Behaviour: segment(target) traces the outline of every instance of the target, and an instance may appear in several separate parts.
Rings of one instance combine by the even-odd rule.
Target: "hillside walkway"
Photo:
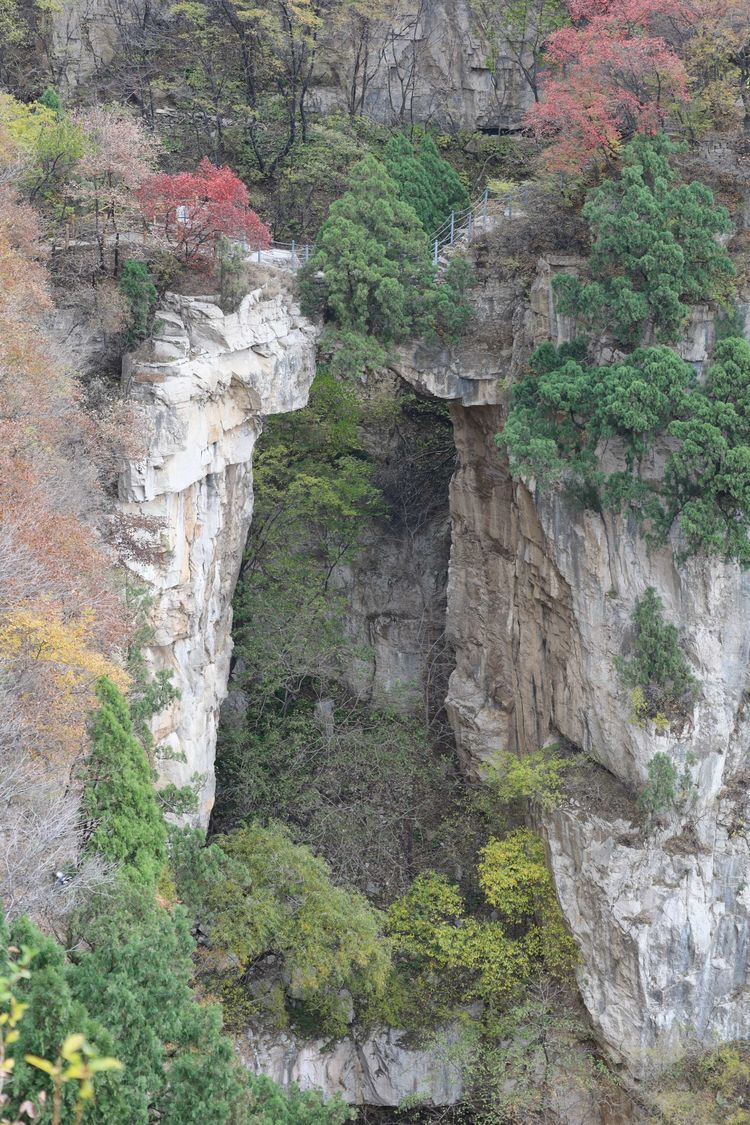
[[[433,233],[430,240],[433,262],[440,268],[445,266],[455,248],[469,245],[476,237],[494,228],[502,221],[523,217],[526,203],[527,188],[521,184],[514,192],[493,193],[489,188],[465,210],[452,213],[443,225]],[[244,246],[249,261],[260,263],[294,273],[309,260],[314,248],[312,244],[295,240],[288,242],[272,241],[269,247],[264,249],[253,249],[245,242]]]

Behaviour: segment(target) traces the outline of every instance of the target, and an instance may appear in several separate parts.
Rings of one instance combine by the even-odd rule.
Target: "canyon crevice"
[[[472,343],[466,352],[405,349],[393,367],[417,391],[450,401],[459,462],[450,487],[451,544],[445,633],[455,659],[446,706],[462,760],[474,773],[500,749],[525,754],[562,739],[586,758],[561,806],[541,818],[558,897],[581,952],[578,985],[594,1025],[612,1053],[641,1077],[691,1044],[749,1035],[746,977],[750,920],[746,795],[750,637],[750,580],[736,565],[702,558],[676,564],[677,543],[650,549],[632,520],[576,509],[558,492],[540,492],[532,482],[514,481],[496,446],[509,385],[536,342],[564,338],[571,328],[555,318],[548,282],[557,263],[542,262],[529,296],[497,283],[484,300],[505,325],[499,348]],[[153,520],[150,561],[133,565],[155,594],[156,636],[148,654],[153,668],[171,668],[182,697],[158,719],[155,735],[168,751],[160,764],[161,781],[200,786],[199,824],[206,825],[213,797],[213,761],[219,709],[227,689],[231,643],[231,600],[252,510],[252,451],[266,414],[297,409],[305,404],[314,369],[315,332],[287,296],[255,290],[232,317],[202,299],[168,296],[152,345],[128,360],[125,373],[130,394],[146,407],[155,431],[149,459],[128,466],[121,479],[121,511]],[[445,512],[423,530],[430,549],[427,600],[406,573],[404,544],[394,540],[382,552],[373,538],[357,568],[338,577],[352,607],[351,631],[374,648],[373,663],[356,672],[373,699],[395,699],[424,674],[414,633],[422,613],[442,613]],[[691,722],[663,734],[631,722],[631,704],[613,664],[628,639],[635,603],[649,585],[657,589],[669,620],[678,622],[688,658],[701,686]],[[666,822],[647,832],[634,798],[655,752],[666,751],[691,780],[693,799]],[[711,341],[711,317],[698,309],[683,346],[683,355],[701,366]]]
[[[534,483],[514,480],[494,441],[503,424],[507,388],[538,341],[571,339],[572,326],[555,315],[549,280],[558,263],[541,262],[528,298],[514,304],[507,292],[506,322],[514,325],[513,338],[477,365],[477,345],[436,358],[433,376],[426,355],[403,354],[402,375],[424,392],[451,400],[459,462],[451,487],[452,540],[448,587],[447,633],[456,659],[446,705],[466,768],[477,771],[501,749],[524,754],[563,740],[586,756],[561,807],[541,817],[559,901],[582,954],[578,985],[592,1020],[610,1051],[640,1077],[667,1063],[690,1045],[748,1036],[747,977],[750,895],[743,875],[748,863],[747,749],[749,737],[750,579],[736,564],[701,557],[678,563],[680,542],[650,548],[634,519],[577,508],[558,490],[540,491]],[[635,602],[652,585],[664,603],[667,620],[678,622],[683,647],[701,686],[691,721],[664,733],[632,721],[632,704],[614,665],[631,635]],[[648,832],[635,802],[656,752],[667,753],[684,776],[691,795],[684,809]],[[700,370],[709,352],[714,327],[708,309],[695,309],[679,351]],[[645,474],[659,475],[663,462],[657,452]]]

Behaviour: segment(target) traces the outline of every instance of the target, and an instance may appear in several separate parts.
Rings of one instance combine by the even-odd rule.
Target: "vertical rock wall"
[[[447,703],[460,750],[473,768],[501,748],[524,754],[562,736],[588,755],[564,804],[545,818],[544,829],[559,900],[583,955],[578,983],[593,1022],[612,1051],[639,1075],[665,1063],[687,1045],[750,1035],[747,976],[750,910],[747,782],[750,778],[750,678],[750,578],[735,565],[702,558],[676,564],[676,545],[650,551],[633,521],[575,509],[558,493],[513,481],[493,439],[504,423],[504,382],[515,377],[534,344],[543,338],[564,339],[567,326],[556,318],[549,291],[550,263],[542,263],[528,300],[506,311],[514,327],[514,344],[478,363],[474,347],[465,356],[402,356],[402,375],[423,390],[451,400],[460,463],[451,487],[452,542],[448,589],[448,633],[457,655]],[[613,666],[629,635],[635,602],[650,584],[660,593],[668,619],[679,625],[684,648],[701,686],[691,723],[662,735],[630,722],[630,700]],[[661,750],[691,779],[691,801],[669,822],[647,832],[633,798],[646,779],[649,760]],[[711,341],[711,321],[705,310],[697,310],[680,351],[700,368]],[[661,469],[658,453],[649,469],[655,477]]]
[[[154,340],[124,362],[124,378],[130,396],[144,405],[153,430],[147,459],[127,464],[120,479],[120,510],[131,521],[144,551],[128,565],[154,596],[155,637],[146,654],[153,669],[169,669],[181,697],[156,720],[155,735],[166,751],[160,760],[160,782],[195,786],[200,799],[194,822],[206,827],[214,796],[214,759],[219,708],[226,693],[231,649],[231,602],[252,513],[252,453],[266,415],[301,409],[306,403],[315,368],[315,332],[288,295],[259,288],[245,297],[237,313],[226,315],[208,300],[168,295],[157,314]]]

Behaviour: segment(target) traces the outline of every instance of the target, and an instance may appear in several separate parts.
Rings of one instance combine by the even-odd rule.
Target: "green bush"
[[[507,752],[499,752],[492,759],[483,779],[501,803],[508,805],[537,801],[543,808],[549,809],[557,804],[562,794],[563,774],[572,764],[571,759],[560,758],[546,749],[528,754],[519,755]]]
[[[227,835],[216,837],[207,857],[188,859],[190,840],[182,845],[180,885],[184,885],[185,867],[206,879],[198,896],[200,915],[213,947],[231,952],[241,967],[229,982],[230,990],[240,993],[252,976],[252,967],[271,957],[278,966],[273,976],[276,985],[267,995],[276,1004],[278,981],[283,974],[282,1018],[292,1018],[313,1026],[317,1034],[340,1036],[347,1033],[350,997],[356,1007],[375,1002],[384,991],[390,970],[390,948],[382,933],[382,918],[360,893],[334,886],[328,865],[305,847],[295,844],[283,826],[250,824]],[[257,1015],[265,1011],[262,999],[256,1006]],[[266,1005],[266,1019],[273,1014]]]
[[[677,807],[679,800],[679,778],[677,768],[667,754],[663,752],[657,752],[648,763],[647,772],[648,778],[638,801],[640,807],[652,818]]]
[[[606,498],[614,507],[642,497],[637,467],[656,437],[689,407],[689,394],[695,384],[695,371],[668,347],[641,348],[614,364],[592,367],[582,362],[586,347],[581,341],[558,348],[546,343],[536,350],[529,365],[533,374],[514,386],[511,410],[499,440],[507,447],[514,471],[551,483],[567,475],[599,487],[606,486]],[[599,442],[619,437],[624,449],[629,472],[612,474],[608,481],[600,471],[597,455]]]
[[[482,850],[478,870],[479,882],[485,901],[484,913],[470,914],[460,888],[434,871],[419,874],[409,891],[394,902],[388,911],[388,928],[398,962],[408,964],[412,985],[426,995],[431,989],[448,989],[455,1002],[479,998],[490,1004],[505,1003],[522,990],[532,976],[545,972],[564,979],[570,972],[578,954],[566,929],[557,903],[541,840],[526,829],[519,829],[500,839],[491,839]],[[491,909],[500,919],[487,917]]]
[[[633,617],[635,632],[631,657],[627,660],[617,658],[616,667],[626,685],[633,689],[640,689],[643,700],[642,710],[648,718],[653,719],[660,715],[674,718],[685,714],[692,706],[696,688],[696,681],[690,670],[679,643],[679,635],[676,626],[665,621],[662,600],[650,585],[636,602]]]
[[[743,338],[725,338],[717,344],[704,384],[691,395],[686,408],[668,427],[667,434],[677,441],[677,449],[668,457],[663,488],[665,499],[662,527],[667,528],[676,520],[690,552],[703,551],[738,560],[744,566],[750,565],[750,540],[747,535],[750,524],[750,346]]]

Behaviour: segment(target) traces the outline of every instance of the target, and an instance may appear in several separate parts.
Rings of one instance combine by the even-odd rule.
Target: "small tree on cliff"
[[[217,167],[204,157],[194,172],[184,172],[171,175],[162,173],[149,177],[143,184],[138,193],[144,218],[155,225],[169,246],[174,247],[186,263],[196,265],[210,255],[219,236],[245,239],[252,247],[261,248],[270,245],[270,230],[251,208],[247,187],[227,166]]]
[[[99,708],[93,719],[91,734],[92,747],[87,769],[87,778],[84,793],[84,806],[89,816],[96,819],[97,825],[87,845],[108,860],[122,865],[122,873],[142,882],[155,885],[166,859],[166,830],[155,796],[150,767],[143,749],[133,734],[132,723],[127,703],[123,695],[109,679],[101,678],[96,689]]]

